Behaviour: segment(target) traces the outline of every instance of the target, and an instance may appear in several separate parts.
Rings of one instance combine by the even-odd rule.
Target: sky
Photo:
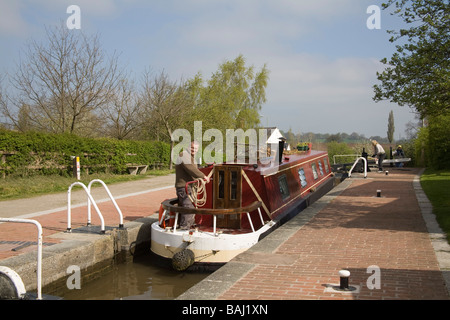
[[[376,73],[384,70],[381,58],[390,58],[395,51],[395,44],[389,42],[388,30],[401,28],[402,20],[382,9],[379,18],[379,29],[368,29],[367,20],[373,21],[373,11],[367,12],[370,5],[381,7],[382,1],[370,0],[145,0],[0,0],[0,75],[14,72],[21,53],[31,39],[41,41],[45,38],[45,28],[70,20],[74,12],[66,10],[73,4],[80,8],[80,28],[85,34],[99,36],[102,47],[108,55],[119,54],[120,64],[137,80],[146,68],[158,72],[165,70],[171,80],[187,79],[199,73],[207,80],[225,60],[233,60],[242,53],[247,65],[259,70],[265,65],[269,71],[269,80],[266,92],[267,101],[260,112],[262,125],[300,133],[358,133],[367,136],[386,136],[389,112],[393,110],[395,125],[394,139],[406,138],[405,124],[415,119],[414,111],[408,107],[401,107],[388,101],[373,102],[373,85],[378,84]]]

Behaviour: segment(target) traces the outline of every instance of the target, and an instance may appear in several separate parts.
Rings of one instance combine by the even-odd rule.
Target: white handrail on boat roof
[[[25,223],[33,224],[37,227],[38,231],[37,252],[37,266],[36,270],[37,276],[37,300],[41,300],[42,298],[42,239],[43,235],[42,228],[41,224],[38,221],[29,219],[7,218],[0,218],[1,223],[2,222],[6,222]]]
[[[69,186],[67,200],[68,198],[68,207],[67,211],[68,217],[68,224],[67,231],[71,233],[71,191],[73,186],[76,185],[80,185],[85,191],[88,197],[92,202],[96,211],[98,214],[101,221],[101,233],[105,233],[105,225],[103,217],[98,207],[88,189],[83,183],[79,182],[74,182]],[[89,226],[90,222],[88,219],[88,224]],[[90,219],[90,217],[87,218]]]
[[[350,178],[351,177],[351,173],[354,168],[359,161],[360,160],[362,159],[364,163],[364,178],[368,177],[367,176],[367,159],[363,157],[359,157],[354,163],[348,173],[348,177]]]
[[[102,185],[105,189],[110,199],[113,203],[119,215],[120,220],[119,224],[119,228],[123,228],[123,215],[120,209],[110,191],[106,184],[101,180],[99,179],[95,179],[91,181],[90,182],[88,186],[88,191],[90,195],[90,193],[92,184],[95,182],[98,182],[102,184]],[[90,225],[91,211],[91,201],[89,196],[88,201],[88,222]]]

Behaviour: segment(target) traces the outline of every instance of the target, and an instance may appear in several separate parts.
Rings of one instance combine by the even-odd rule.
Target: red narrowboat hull
[[[293,217],[293,210],[306,208],[307,203],[301,204],[316,192],[314,199],[324,194],[318,190],[326,186],[325,194],[333,187],[334,182],[328,157],[326,152],[312,150],[303,154],[294,154],[285,157],[279,166],[264,166],[238,165],[228,164],[228,166],[238,166],[242,168],[242,208],[256,201],[261,201],[263,205],[261,211],[264,221],[284,222]],[[207,200],[203,208],[213,208],[213,183],[208,183],[206,187]],[[199,215],[196,218],[196,224],[212,226],[212,217]],[[258,211],[250,212],[255,230],[261,226],[257,217]],[[243,214],[241,220],[241,229],[251,229],[249,219]],[[208,175],[214,167],[201,168],[201,171]]]
[[[207,268],[225,263],[252,246],[278,227],[299,213],[334,187],[334,180],[327,152],[309,151],[285,156],[280,164],[254,165],[225,163],[199,169],[212,178],[211,182],[204,185],[204,195],[199,197],[203,200],[202,207],[191,209],[176,206],[177,199],[166,200],[162,205],[163,212],[160,216],[160,221],[152,224],[152,252],[165,260],[171,261],[173,267],[178,270],[184,270],[194,265]],[[196,226],[188,230],[180,230],[177,226],[179,213],[184,214],[195,213]],[[167,216],[176,217],[168,220]],[[166,220],[169,225],[161,223]]]

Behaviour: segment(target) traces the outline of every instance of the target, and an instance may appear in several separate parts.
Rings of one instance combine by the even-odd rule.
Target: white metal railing
[[[266,224],[264,222],[260,208],[258,208],[258,211],[259,215],[262,225]]]
[[[80,185],[85,191],[88,197],[92,203],[101,221],[101,232],[105,234],[105,226],[104,219],[98,207],[88,189],[83,183],[79,182],[73,182],[68,189],[68,197],[67,195],[68,203],[68,207],[67,211],[68,221],[67,231],[71,233],[71,193],[72,187],[76,185]],[[90,223],[90,217],[88,217],[88,226]]]
[[[88,186],[88,191],[90,195],[90,193],[92,184],[96,182],[100,183],[105,189],[110,199],[113,203],[119,215],[120,222],[119,223],[119,228],[123,228],[123,215],[120,209],[110,191],[106,184],[101,180],[97,179],[95,179],[90,182]],[[88,198],[88,220],[90,224],[91,210],[91,200],[92,199]]]
[[[159,221],[159,225],[162,225],[162,223],[166,216],[166,214],[168,210],[164,209],[162,216],[161,214],[161,219]]]
[[[247,216],[252,230],[254,233],[255,231],[251,218],[251,217],[249,212],[247,212]]]
[[[43,236],[42,227],[40,223],[38,221],[29,219],[6,218],[0,218],[0,221],[3,222],[26,223],[33,224],[37,227],[38,231],[37,247],[37,267],[36,271],[37,275],[37,300],[41,300],[42,298],[42,242]]]
[[[213,215],[213,235],[217,235],[216,231],[217,227],[217,215]],[[178,218],[179,214],[177,211],[175,214],[175,219],[174,223],[173,232],[176,232],[177,228]],[[159,225],[161,225],[163,220],[165,219],[168,212],[168,210],[164,209],[164,211],[159,221]],[[248,213],[247,211],[247,216],[253,233],[255,231],[249,211]],[[258,208],[258,211],[261,222],[264,227],[264,223],[265,225],[260,208]]]
[[[363,160],[364,164],[364,176],[366,179],[367,175],[367,159],[366,159],[363,157],[359,157],[354,163],[348,173],[348,177],[351,177],[351,173],[356,165],[359,161],[359,160]]]
[[[175,215],[174,227],[173,231],[176,232],[177,225],[178,221],[179,214],[177,211]]]

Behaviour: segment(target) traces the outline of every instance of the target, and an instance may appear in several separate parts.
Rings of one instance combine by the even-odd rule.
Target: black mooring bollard
[[[377,197],[381,197],[381,190],[377,190]]]
[[[340,283],[340,287],[338,287],[342,290],[348,290],[349,288],[349,282],[350,272],[347,270],[341,270],[339,271]]]

